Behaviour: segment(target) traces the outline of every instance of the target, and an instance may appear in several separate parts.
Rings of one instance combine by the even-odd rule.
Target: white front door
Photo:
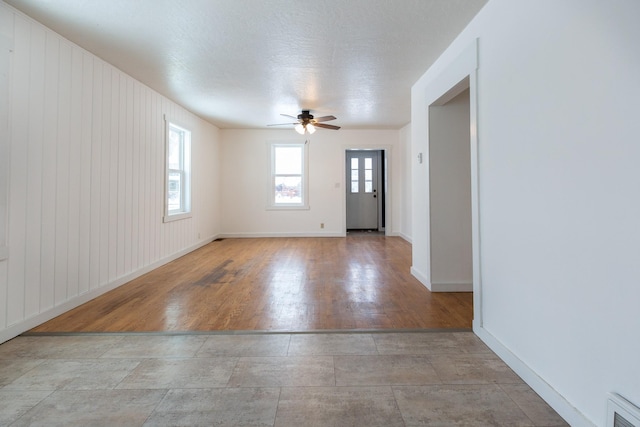
[[[347,213],[346,220],[346,229],[378,229],[378,199],[379,195],[378,180],[379,151],[347,151],[346,156],[346,209]]]

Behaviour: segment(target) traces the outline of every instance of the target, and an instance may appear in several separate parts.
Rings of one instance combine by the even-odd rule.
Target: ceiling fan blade
[[[296,125],[299,123],[297,122],[293,123],[288,123],[272,124],[267,124],[267,126],[283,126],[292,125]]]
[[[336,130],[340,129],[340,126],[331,125],[327,124],[319,123],[317,123],[313,125],[316,127],[328,129]]]
[[[332,115],[328,115],[330,116],[325,116],[313,119],[317,122],[323,122],[327,121],[334,120],[337,118]]]
[[[286,114],[281,114],[281,116],[287,117],[293,119],[293,120],[297,120],[299,119],[295,116],[293,116]]]

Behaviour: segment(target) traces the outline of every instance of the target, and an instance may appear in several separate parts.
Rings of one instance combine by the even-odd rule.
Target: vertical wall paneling
[[[55,278],[55,244],[56,222],[56,192],[58,188],[56,179],[57,165],[58,121],[57,117],[59,80],[59,39],[48,32],[46,39],[45,64],[44,115],[43,163],[42,168],[42,209],[41,222],[42,226],[41,269],[40,305],[47,308],[52,307],[54,302]],[[28,316],[34,313],[27,313]]]
[[[79,180],[80,190],[79,238],[78,277],[78,295],[82,294],[90,289],[90,261],[91,239],[91,197],[92,131],[93,124],[92,115],[93,83],[93,61],[90,55],[81,52],[82,67],[81,86],[81,102],[79,122],[81,127],[80,146],[80,175]]]
[[[58,102],[57,113],[58,125],[58,134],[56,150],[56,175],[57,189],[55,197],[56,202],[55,251],[55,285],[54,296],[55,306],[67,299],[68,267],[69,191],[70,124],[71,98],[71,48],[68,43],[62,42],[59,45]]]
[[[7,305],[1,301],[8,301],[7,268],[8,264],[7,257],[9,256],[7,243],[8,215],[9,151],[10,136],[9,131],[9,107],[10,103],[9,96],[9,82],[11,66],[11,59],[13,48],[13,17],[0,11],[0,53],[0,330],[7,327]]]
[[[110,163],[111,123],[112,82],[111,77],[111,69],[103,66],[102,81],[102,131],[101,154],[100,158],[101,166],[101,175],[98,182],[100,183],[100,205],[99,209],[100,221],[100,233],[99,238],[100,252],[99,254],[100,270],[98,286],[108,283],[109,260],[110,256],[109,245],[109,217],[110,213],[109,204],[109,193],[111,181],[110,172]]]
[[[41,261],[42,207],[42,193],[43,149],[44,131],[43,127],[45,110],[42,98],[45,88],[45,60],[46,34],[44,30],[39,28],[32,28],[30,34],[30,45],[29,96],[28,161],[28,165],[26,178],[27,186],[26,192],[27,200],[26,223],[25,294],[30,296],[26,301],[26,314],[34,313],[40,310]]]
[[[134,204],[133,194],[137,184],[133,174],[134,154],[134,146],[135,142],[133,137],[134,129],[134,120],[138,120],[134,105],[136,95],[134,90],[133,81],[127,77],[127,124],[125,146],[127,155],[126,162],[127,167],[126,190],[126,209],[127,215],[125,219],[125,243],[124,272],[130,271],[137,258],[137,245],[134,245],[135,239],[132,238],[133,234],[133,224],[137,209],[137,204]]]
[[[115,129],[117,129],[117,141],[114,145],[112,164],[114,174],[113,184],[116,190],[112,189],[112,202],[116,204],[117,208],[110,216],[110,223],[116,227],[117,232],[109,234],[116,237],[115,248],[115,254],[116,258],[115,269],[111,275],[110,280],[120,277],[124,274],[124,270],[126,230],[126,213],[128,201],[126,188],[127,184],[127,153],[126,146],[127,104],[126,79],[122,78],[117,72],[117,77],[114,81],[113,93],[118,93],[118,99],[114,102],[119,106],[114,111],[118,118]]]
[[[110,141],[109,146],[110,152],[109,161],[107,166],[109,175],[107,186],[108,190],[107,218],[108,230],[107,234],[109,259],[107,276],[107,280],[101,284],[110,282],[118,277],[118,241],[121,236],[119,232],[124,225],[118,221],[119,194],[120,188],[118,183],[122,180],[118,177],[120,173],[119,166],[120,161],[119,154],[120,149],[119,144],[122,137],[122,133],[120,127],[120,122],[122,111],[120,88],[120,73],[116,70],[112,70],[111,75],[111,86],[110,91],[111,97],[110,128]]]
[[[68,216],[67,274],[67,298],[79,295],[79,274],[80,224],[81,147],[82,137],[82,93],[83,73],[82,52],[78,49],[72,49],[71,54],[71,74],[69,132],[69,154],[68,158],[69,166],[69,193]]]
[[[29,94],[29,77],[27,73],[18,73],[14,70],[28,70],[30,66],[29,62],[30,42],[30,29],[28,23],[20,19],[15,19],[14,30],[14,51],[12,64],[10,117],[11,125],[10,158],[10,173],[8,245],[10,249],[10,254],[7,267],[7,326],[12,325],[24,318],[25,286],[25,243],[27,184],[25,175],[28,165],[28,148],[26,143],[28,139],[29,101],[25,94]]]
[[[138,237],[141,247],[141,257],[139,261],[141,266],[147,265],[149,261],[149,235],[148,228],[146,202],[148,198],[148,185],[149,181],[146,177],[149,175],[148,158],[149,146],[148,142],[149,134],[149,111],[146,87],[140,87],[140,97],[141,109],[140,114],[141,124],[140,128],[141,132],[140,143],[140,158],[141,162],[140,167],[140,191],[139,202],[140,206],[138,232]]]
[[[0,36],[3,45],[12,46],[12,53],[3,52],[7,70],[2,76],[11,96],[0,111],[9,127],[3,147],[7,145],[7,176],[0,183],[7,182],[7,225],[1,228],[6,231],[6,250],[0,255],[0,342],[180,255],[201,244],[193,235],[195,218],[166,224],[162,222],[164,207],[165,134],[163,114],[168,113],[192,127],[194,152],[199,144],[219,144],[217,129],[127,75],[0,1]],[[220,230],[215,211],[215,191],[208,195],[207,211],[201,214],[207,230]],[[215,171],[217,159],[201,159]],[[211,183],[207,182],[193,188],[203,188]]]
[[[100,282],[100,262],[101,202],[101,188],[102,166],[101,162],[102,150],[102,91],[103,79],[101,63],[98,59],[93,59],[92,86],[92,125],[91,148],[91,161],[90,172],[91,170],[90,187],[90,262],[89,289],[94,289],[98,287]]]

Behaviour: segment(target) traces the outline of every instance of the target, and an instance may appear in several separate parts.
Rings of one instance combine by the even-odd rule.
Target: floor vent
[[[608,412],[607,427],[640,427],[640,409],[622,397],[616,394],[611,394],[608,401]]]

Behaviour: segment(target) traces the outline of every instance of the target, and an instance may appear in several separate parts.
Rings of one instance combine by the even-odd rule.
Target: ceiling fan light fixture
[[[299,134],[304,135],[305,131],[305,127],[300,123],[298,123],[294,128]]]
[[[315,126],[312,124],[310,123],[306,125],[306,130],[310,133],[308,134],[313,134],[316,130]]]

